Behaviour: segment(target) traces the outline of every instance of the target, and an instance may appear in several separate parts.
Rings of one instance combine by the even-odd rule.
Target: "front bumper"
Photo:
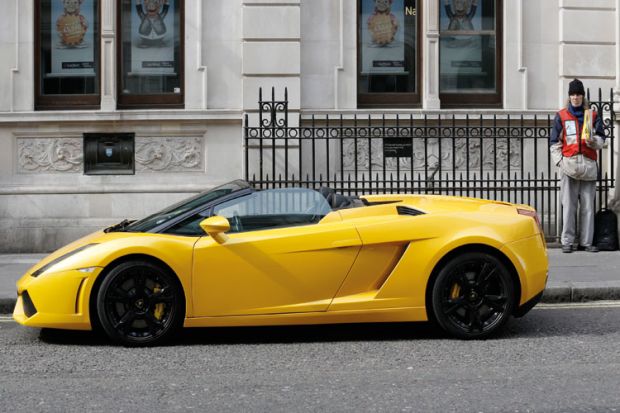
[[[73,270],[50,273],[44,273],[35,278],[28,274],[24,275],[17,283],[17,301],[12,317],[19,323],[26,326],[35,327],[80,330],[91,330],[89,311],[89,298],[96,278],[103,269],[98,267],[89,273]]]

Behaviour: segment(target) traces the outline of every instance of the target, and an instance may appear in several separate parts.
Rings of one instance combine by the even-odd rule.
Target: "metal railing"
[[[286,90],[284,100],[276,100],[273,88],[270,99],[264,100],[259,91],[259,112],[252,114],[258,126],[251,126],[249,113],[245,117],[245,178],[259,188],[295,186],[314,188],[328,186],[343,194],[352,195],[383,193],[425,193],[455,195],[529,204],[537,209],[548,241],[558,240],[561,226],[559,172],[551,163],[548,143],[554,115],[513,115],[501,113],[480,115],[346,115],[298,116],[295,126],[289,124],[288,100]],[[613,90],[605,101],[599,88],[598,99],[591,101],[591,105],[602,116],[607,144],[599,153],[599,173],[596,206],[607,206],[608,194],[615,183]]]

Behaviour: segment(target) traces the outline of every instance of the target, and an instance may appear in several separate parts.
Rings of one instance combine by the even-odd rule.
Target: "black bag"
[[[617,215],[611,210],[603,208],[595,214],[595,224],[593,244],[599,248],[599,250],[608,251],[613,251],[618,250],[619,246],[618,237]]]

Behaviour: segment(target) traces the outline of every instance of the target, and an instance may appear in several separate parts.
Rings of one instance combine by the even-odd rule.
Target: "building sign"
[[[131,31],[131,74],[142,75],[175,75],[174,53],[175,23],[174,18],[175,0],[132,0]]]
[[[415,15],[416,11],[414,7],[410,5],[411,1],[401,0],[362,0],[361,5],[361,50],[362,74],[382,74],[405,73],[405,15]]]
[[[51,19],[50,23],[51,31],[51,61],[52,71],[46,75],[52,77],[56,76],[87,75],[95,75],[95,38],[94,34],[95,20],[95,0],[51,0]]]
[[[413,143],[411,138],[383,138],[383,153],[385,158],[411,158],[413,155]]]

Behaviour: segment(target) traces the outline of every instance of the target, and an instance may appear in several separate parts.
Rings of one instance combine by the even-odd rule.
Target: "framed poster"
[[[362,62],[361,67],[362,74],[383,74],[406,73],[405,62],[405,7],[404,0],[361,0],[361,19],[360,23],[361,39],[360,53]]]
[[[175,75],[175,24],[174,13],[176,0],[132,0],[132,10],[130,31],[131,35],[131,75]]]
[[[49,77],[61,76],[90,75],[95,76],[95,50],[96,50],[94,29],[95,25],[96,7],[94,0],[52,0],[49,26],[51,30],[51,71],[45,75]]]
[[[483,0],[444,0],[440,12],[440,31],[478,31],[482,30],[481,13],[478,7],[479,1],[485,1]]]

